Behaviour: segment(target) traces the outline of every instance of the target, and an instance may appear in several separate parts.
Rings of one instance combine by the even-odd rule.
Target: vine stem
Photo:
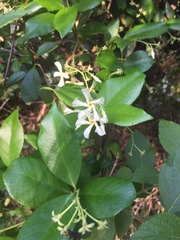
[[[24,221],[19,223],[18,223],[14,225],[0,230],[0,233],[2,233],[9,230],[17,227],[23,225]]]

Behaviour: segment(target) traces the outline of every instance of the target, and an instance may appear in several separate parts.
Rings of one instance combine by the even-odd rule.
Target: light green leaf
[[[14,240],[14,238],[8,237],[0,237],[0,240]]]
[[[135,233],[130,239],[131,240],[176,240],[180,239],[180,230],[179,232],[180,226],[180,218],[179,218],[173,214],[169,213],[162,213],[158,215],[157,215],[148,221],[147,221],[139,227],[139,228]]]
[[[166,21],[166,23],[170,25],[170,29],[178,31],[180,31],[180,19],[178,18],[174,19],[171,19]]]
[[[136,170],[138,168],[142,165],[144,166],[148,166],[150,168],[154,166],[155,156],[155,150],[153,149],[151,144],[148,139],[143,136],[140,132],[136,130],[131,137],[126,147],[126,161],[132,170]],[[133,142],[132,140],[133,137]],[[135,145],[132,144],[134,143]]]
[[[59,10],[63,8],[64,6],[62,2],[63,1],[57,0],[34,0],[34,2],[36,2],[43,6],[44,7],[48,10],[50,11]]]
[[[150,120],[154,119],[144,111],[141,109],[139,109],[129,105],[118,105],[110,106],[108,105],[105,109],[108,118],[108,122],[111,123],[121,126],[131,126]]]
[[[165,120],[161,120],[159,123],[159,138],[161,143],[163,147],[168,153],[173,154],[175,151],[176,150],[180,148],[180,125],[170,121]]]
[[[142,87],[144,83],[145,75],[141,72],[137,72],[137,71],[130,74],[129,75],[122,77],[112,78],[106,81],[102,86],[100,91],[98,95],[98,97],[104,97],[105,101],[104,105],[108,108],[110,106],[115,106],[133,103],[139,95],[141,91]],[[133,115],[130,112],[128,113],[125,114]]]
[[[2,159],[2,160],[6,166],[9,166],[10,164],[14,159],[19,157],[23,146],[24,139],[24,135],[23,128],[18,118],[18,111],[20,110],[16,109],[11,115],[5,119],[0,129],[0,156]]]
[[[133,67],[140,69],[143,72],[147,71],[153,64],[154,62],[153,58],[147,55],[149,54],[145,51],[141,50],[140,51],[136,51],[132,53],[132,54],[127,57],[124,63],[124,65],[126,68]]]
[[[39,94],[39,90],[41,86],[41,80],[38,72],[34,66],[33,68],[28,71],[24,78],[22,82],[21,90],[22,98],[24,102],[28,103],[34,100],[36,100]]]
[[[100,219],[113,217],[114,216],[122,210],[130,206],[136,196],[136,192],[132,183],[126,179],[122,179],[114,177],[101,177],[103,178],[99,178],[92,181],[84,187],[80,193],[80,200],[82,204],[85,209],[87,208],[89,213],[93,216]]]
[[[49,201],[34,212],[23,225],[18,235],[17,240],[26,240],[24,239],[33,240],[51,240],[49,239],[58,240],[69,240],[69,236],[62,236],[57,229],[57,223],[52,222],[52,211],[54,211],[56,215],[62,212],[71,204],[74,199],[74,195],[73,194],[69,194],[67,195],[61,196]],[[61,221],[65,224],[67,224],[72,216],[76,208],[72,207],[71,207],[66,214],[62,217]]]
[[[38,149],[37,142],[37,134],[33,133],[29,133],[31,134],[25,134],[25,139],[27,142],[28,143],[35,149],[37,150]]]
[[[110,240],[114,240],[115,231],[115,227],[114,220],[112,219],[107,219],[107,228],[105,228],[101,230],[97,230],[97,229],[95,226],[92,230],[92,232],[90,236],[91,237],[85,238],[81,239],[84,240],[82,239],[86,240],[108,240],[106,239]]]
[[[32,13],[35,12],[41,8],[41,6],[40,5],[35,3],[36,2],[31,2],[29,3],[25,5],[25,4],[23,5],[24,7],[20,9],[10,11],[5,14],[0,14],[0,28],[1,28],[6,25],[17,19],[22,17],[27,14],[27,15]]]
[[[81,0],[74,0],[73,6],[78,10],[76,11],[81,11],[79,12],[83,11],[81,12],[86,11],[92,9],[99,5],[102,1],[103,0],[85,0],[87,1]]]
[[[9,167],[4,174],[4,182],[10,196],[18,202],[23,205],[32,207],[36,207],[40,206],[44,203],[54,198],[63,194],[66,194],[70,191],[67,185],[52,174],[47,167],[43,161],[43,160],[30,157],[24,158],[19,158],[14,161]]]
[[[165,210],[169,212],[179,212],[180,210],[180,184],[179,186],[180,178],[180,146],[179,149],[175,151],[173,156],[171,156],[171,160],[164,163],[160,171],[159,178],[159,187],[161,199],[162,199]]]
[[[39,136],[38,137],[38,146],[44,160],[51,172],[63,181],[75,187],[80,174],[82,158],[82,154],[80,145],[79,140],[74,130],[70,127],[68,123],[62,114],[58,110],[56,104],[54,103],[51,109],[41,123]]]
[[[114,20],[109,23],[108,22],[107,29],[108,32],[105,33],[105,40],[107,44],[107,45],[111,43],[115,38],[115,37],[119,36],[118,31],[119,33],[119,27],[120,23],[119,18],[118,18]]]
[[[134,182],[143,183],[147,183],[155,185],[159,184],[158,183],[159,176],[159,172],[155,167],[151,167],[146,165],[142,165],[136,169],[132,176],[132,177],[131,181]]]
[[[38,48],[36,55],[38,56],[42,56],[42,55],[51,51],[55,49],[55,47],[56,49],[58,45],[54,42],[47,42],[43,44]]]
[[[61,38],[64,38],[70,31],[73,27],[77,16],[77,12],[76,8],[72,7],[67,7],[62,9],[56,14],[54,19],[55,29],[59,31]]]
[[[109,70],[113,72],[113,71],[117,71],[117,69],[122,69],[123,67],[123,65],[114,54],[114,52],[110,49],[106,50],[101,51],[101,53],[96,57],[96,61],[97,65],[101,67],[102,68],[108,69]]]
[[[25,24],[25,34],[24,36],[19,38],[16,40],[16,44],[22,44],[31,38],[38,36],[42,36],[47,34],[51,32],[55,29],[54,24],[54,14],[50,13],[42,13],[37,15],[27,20]]]
[[[116,36],[114,40],[114,41],[117,45],[117,46],[121,51],[122,52],[126,46],[130,45],[131,43],[132,45],[132,42],[128,40],[126,40],[118,36]]]
[[[162,22],[158,23],[147,23],[139,25],[136,26],[131,29],[126,33],[124,38],[127,39],[131,40],[140,39],[147,39],[156,37],[161,35],[168,30],[169,26],[166,22]]]

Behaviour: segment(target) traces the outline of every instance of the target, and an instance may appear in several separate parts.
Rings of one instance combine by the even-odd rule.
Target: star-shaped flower
[[[68,79],[69,77],[69,75],[65,72],[62,71],[62,67],[61,63],[57,61],[57,62],[54,63],[58,69],[58,71],[54,72],[53,76],[56,77],[60,77],[60,80],[57,86],[60,87],[64,86],[65,82],[64,84],[64,79]]]

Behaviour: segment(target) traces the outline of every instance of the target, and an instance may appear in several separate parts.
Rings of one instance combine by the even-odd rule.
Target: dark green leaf
[[[51,32],[55,29],[54,24],[54,14],[50,13],[42,13],[37,15],[27,20],[25,24],[25,35],[22,37],[17,39],[17,44],[21,44],[25,42],[31,38],[38,36],[42,36],[47,34]]]
[[[24,102],[28,103],[34,100],[36,100],[39,94],[39,90],[41,86],[41,82],[39,74],[35,67],[31,68],[33,69],[30,69],[23,80],[21,90],[22,98],[24,101]]]
[[[87,1],[81,0],[74,0],[73,6],[78,10],[76,11],[84,11],[92,9],[99,5],[102,1],[103,0],[85,0]]]
[[[169,212],[179,212],[180,210],[180,184],[179,186],[180,178],[180,173],[179,175],[180,169],[180,146],[179,149],[175,151],[173,156],[171,160],[164,163],[160,171],[159,178],[159,185],[160,195],[162,199],[165,210]]]
[[[77,16],[77,12],[76,8],[72,7],[67,7],[62,9],[55,15],[54,22],[56,30],[58,30],[60,34],[61,38],[64,38],[70,31],[73,27]]]
[[[169,26],[166,22],[162,22],[158,23],[147,23],[139,25],[136,26],[129,30],[126,34],[124,38],[127,39],[131,40],[136,39],[144,39],[153,38],[159,36],[168,30]]]
[[[58,45],[54,42],[47,42],[45,43],[38,48],[36,56],[37,55],[38,56],[42,56],[42,55],[51,51],[55,49],[55,47],[56,49]]]
[[[105,100],[105,107],[122,105],[126,104],[130,104],[134,102],[139,95],[143,85],[145,76],[142,72],[133,72],[133,73],[123,77],[113,78],[110,79],[105,82],[102,86],[100,91],[98,95],[98,97],[102,97],[103,96]],[[133,115],[129,112],[128,113],[129,115]]]
[[[176,150],[180,148],[180,125],[170,121],[162,120],[159,123],[159,138],[161,143],[163,147],[168,153],[173,154],[175,151]]]
[[[130,168],[128,167],[119,167],[121,168],[117,171],[116,176],[117,177],[123,178],[129,180],[133,179],[132,178],[132,174],[133,174]]]
[[[155,167],[151,167],[146,165],[142,165],[136,169],[132,176],[132,177],[131,181],[134,182],[143,183],[147,183],[155,185],[159,184],[158,183],[159,176],[159,172]]]
[[[180,226],[180,219],[176,216],[174,214],[168,213],[162,213],[158,215],[157,215],[150,220],[141,225],[140,227],[130,239],[133,240],[175,240],[180,239],[180,230],[179,232]]]
[[[169,24],[170,24],[170,29],[178,31],[180,31],[180,19],[169,19],[171,20],[167,20],[166,23]]]
[[[18,235],[17,240],[26,240],[24,239],[33,240],[68,240],[69,238],[70,237],[60,235],[59,231],[57,229],[57,223],[52,222],[52,211],[54,211],[56,215],[60,213],[64,210],[71,204],[74,199],[74,195],[73,194],[69,194],[54,199],[48,202],[35,211],[23,225]],[[73,212],[76,210],[73,206],[61,219],[64,224],[67,224],[72,216]]]
[[[4,174],[4,182],[10,196],[14,199],[21,204],[26,206],[37,207],[50,200],[56,197],[69,192],[69,189],[67,185],[52,174],[42,160],[31,157],[27,157],[25,158],[19,158],[14,161],[9,167]]]
[[[87,210],[87,211],[95,217],[100,219],[113,217],[114,216],[119,212],[132,204],[133,201],[136,196],[136,193],[133,184],[129,181],[127,180],[114,177],[102,177],[104,178],[99,178],[92,181],[89,184],[84,187],[80,193],[80,200],[82,204]]]
[[[63,8],[64,7],[62,3],[62,1],[58,0],[35,0],[33,1],[38,3],[49,10],[50,11],[59,10]]]
[[[13,73],[8,79],[6,82],[7,87],[9,87],[17,83],[24,78],[24,77],[26,73],[27,72],[22,71],[18,71],[18,72]]]
[[[94,22],[87,24],[88,25],[78,27],[78,33],[84,38],[88,36],[99,34],[104,34],[107,30],[106,26],[102,23],[98,22]]]
[[[12,161],[16,158],[20,156],[20,153],[22,149],[24,140],[24,135],[23,128],[18,118],[18,111],[20,110],[16,109],[11,115],[5,119],[0,129],[0,156],[2,159],[2,160],[6,166],[9,166]]]
[[[165,4],[165,12],[168,19],[173,19],[175,14],[174,11],[171,6],[167,1]]]
[[[118,47],[121,51],[122,52],[126,46],[130,45],[132,42],[128,40],[126,40],[118,36],[116,37],[115,37],[114,41],[117,45]]]
[[[154,119],[144,111],[141,109],[136,108],[128,105],[117,105],[117,104],[113,106],[109,106],[109,105],[105,108],[108,119],[108,122],[111,123],[121,126],[131,126],[150,120]]]
[[[155,156],[155,151],[152,147],[150,142],[149,142],[147,138],[144,137],[141,133],[136,130],[131,137],[131,138],[128,142],[126,149],[126,160],[128,164],[131,168],[133,170],[135,170],[143,164],[145,166],[153,167],[154,166]],[[133,136],[133,140],[132,142],[132,138]],[[130,154],[131,152],[132,150],[132,154]],[[145,154],[141,154],[141,152],[143,153]],[[132,144],[134,143],[135,145]]]
[[[133,67],[140,69],[143,72],[147,71],[153,64],[154,62],[155,61],[151,58],[153,57],[148,56],[148,53],[146,51],[140,50],[141,51],[136,51],[126,58],[126,61],[125,59],[124,65],[126,68]]]
[[[154,13],[154,4],[152,0],[145,0],[147,1],[142,1],[142,7],[143,11],[144,11],[146,12],[145,17],[149,23],[153,17]]]
[[[115,218],[116,234],[117,232],[118,237],[122,237],[124,233],[125,234],[128,231],[132,220],[132,216],[124,211],[122,211],[116,215]]]
[[[40,131],[38,139],[38,146],[44,160],[51,172],[58,177],[63,181],[75,187],[80,173],[81,167],[82,155],[79,140],[73,129],[69,125],[64,117],[58,110],[56,104],[53,104],[52,108],[46,116],[41,123]]]

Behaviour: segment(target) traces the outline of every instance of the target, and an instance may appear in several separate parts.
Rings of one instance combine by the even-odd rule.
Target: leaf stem
[[[12,226],[10,226],[6,228],[0,230],[0,233],[2,233],[9,230],[17,227],[23,224],[25,221],[18,223]]]

